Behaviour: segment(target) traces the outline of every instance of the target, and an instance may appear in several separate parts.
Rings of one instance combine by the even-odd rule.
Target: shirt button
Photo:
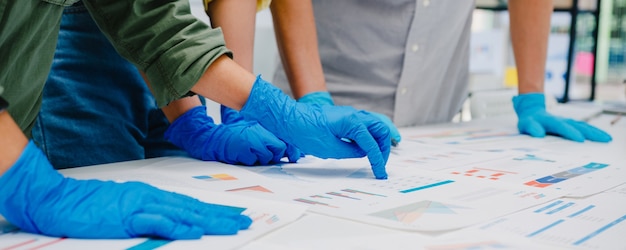
[[[400,92],[402,95],[406,94],[407,90],[406,88],[402,88]]]
[[[419,48],[420,47],[416,44],[413,44],[411,48],[412,52],[417,52]]]
[[[430,1],[428,0],[424,0],[423,2],[423,6],[426,7],[428,7],[430,3]]]

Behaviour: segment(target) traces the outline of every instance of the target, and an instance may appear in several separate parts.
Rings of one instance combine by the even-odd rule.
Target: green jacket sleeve
[[[132,62],[141,70],[145,72],[151,83],[151,87],[159,106],[163,106],[176,99],[186,94],[199,79],[213,61],[222,55],[232,56],[230,51],[226,48],[224,39],[220,29],[212,29],[206,24],[194,17],[191,13],[188,0],[84,0],[85,5],[100,28],[112,43],[120,55]]]

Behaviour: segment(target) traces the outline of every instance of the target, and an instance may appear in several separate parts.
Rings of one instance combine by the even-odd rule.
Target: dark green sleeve
[[[211,29],[208,25],[192,16],[188,0],[84,0],[85,5],[100,28],[116,48],[118,53],[133,63],[141,70],[146,73],[159,106],[163,106],[172,101],[186,94],[199,79],[211,63],[224,54],[231,56],[231,52],[226,48],[224,39],[220,29]]]
[[[47,3],[36,0],[0,0],[0,86],[4,89],[3,96],[10,104],[8,111],[21,129],[29,138],[40,108],[43,90],[53,59],[63,9],[63,5]]]

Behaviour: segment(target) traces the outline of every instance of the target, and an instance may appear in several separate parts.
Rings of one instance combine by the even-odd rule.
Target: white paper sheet
[[[504,232],[524,237],[535,241],[560,247],[579,247],[587,249],[626,249],[626,242],[623,237],[626,230],[626,195],[615,192],[598,194],[584,199],[564,198],[544,204],[501,218],[482,224],[476,227],[486,233],[497,232]]]

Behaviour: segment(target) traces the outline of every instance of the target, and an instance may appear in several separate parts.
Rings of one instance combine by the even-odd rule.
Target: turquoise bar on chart
[[[408,193],[416,191],[434,187],[451,183],[455,182],[452,180],[446,180],[444,181],[443,181],[431,184],[413,188],[399,191],[401,193]]]
[[[128,250],[146,250],[155,249],[170,243],[173,240],[157,239],[148,239],[148,240],[127,249]]]

